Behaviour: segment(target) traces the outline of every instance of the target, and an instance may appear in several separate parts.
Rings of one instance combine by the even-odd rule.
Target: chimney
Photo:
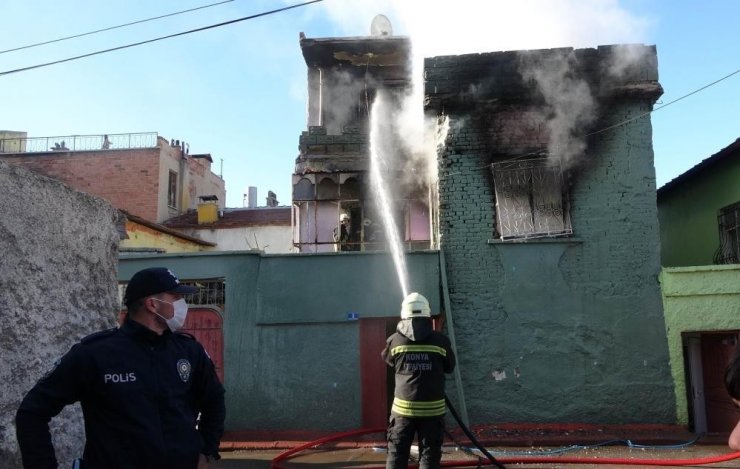
[[[256,208],[257,206],[257,187],[252,186],[248,186],[248,207],[251,208]]]
[[[216,195],[199,196],[201,201],[198,205],[197,210],[197,216],[198,224],[204,224],[216,222],[219,218],[218,203],[218,199]]]

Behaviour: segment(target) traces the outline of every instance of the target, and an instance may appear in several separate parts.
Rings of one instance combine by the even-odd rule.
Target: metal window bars
[[[498,234],[502,240],[523,239],[572,235],[572,230],[562,168],[558,165],[553,167],[545,158],[523,160],[512,160],[492,163],[492,169],[496,202],[496,213]]]
[[[199,288],[198,292],[192,295],[189,295],[186,299],[189,305],[204,306],[216,306],[220,308],[224,308],[225,302],[225,294],[226,284],[225,279],[221,278],[215,279],[187,280],[181,281],[181,284],[195,286]],[[118,286],[119,299],[121,307],[124,308],[123,299],[127,283],[120,283]]]
[[[728,206],[720,209],[718,216],[719,246],[715,253],[713,261],[716,264],[734,264],[739,263],[740,251],[740,202]]]

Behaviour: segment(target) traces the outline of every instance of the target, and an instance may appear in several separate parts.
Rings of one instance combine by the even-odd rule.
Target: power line
[[[2,76],[67,62],[119,50],[159,41],[219,27],[228,25],[277,13],[322,1],[323,0],[312,0],[306,2],[241,18],[199,28],[169,35],[107,49],[59,60],[12,70],[0,72],[0,76]]]
[[[83,33],[68,36],[60,38],[27,45],[4,50],[0,50],[0,54],[22,50],[49,44],[86,36],[115,29],[151,21],[207,8],[235,1],[236,0],[225,0],[219,2],[189,9],[131,22],[95,30]]]
[[[586,137],[607,131],[621,126],[655,112],[673,104],[712,86],[733,76],[740,73],[740,69],[738,69],[725,76],[718,79],[693,91],[649,111],[634,117],[591,133],[586,134],[584,137]]]
[[[700,92],[725,80],[739,73],[740,73],[740,68],[710,83],[688,93],[649,111],[643,113],[634,117],[581,136],[580,138],[584,138],[618,128],[631,122],[642,118]],[[517,160],[525,157],[537,155],[542,153],[542,149],[537,151],[530,152],[515,156],[504,161],[506,162]],[[461,170],[455,172],[447,173],[446,176],[451,176],[459,174],[463,174]],[[491,163],[472,169],[482,169],[490,167],[493,164]]]

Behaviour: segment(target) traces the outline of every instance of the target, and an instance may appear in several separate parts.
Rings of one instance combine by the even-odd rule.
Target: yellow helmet
[[[431,317],[429,302],[423,295],[413,292],[405,297],[401,305],[401,318],[405,319],[417,317],[424,317],[428,318]]]

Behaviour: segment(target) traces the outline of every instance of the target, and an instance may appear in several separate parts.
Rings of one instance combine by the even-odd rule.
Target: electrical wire
[[[619,127],[628,123],[646,116],[671,105],[692,95],[700,92],[737,74],[740,73],[740,68],[716,80],[693,91],[651,110],[639,115],[621,122],[597,131],[586,134],[584,137],[586,137],[607,131],[613,128]]]
[[[26,45],[4,50],[0,50],[0,54],[2,54],[31,48],[86,36],[98,33],[156,20],[203,9],[235,1],[236,0],[225,0],[219,2],[179,11],[154,17],[134,21],[91,31],[63,37],[56,39]]]
[[[306,2],[281,8],[228,21],[182,32],[160,37],[125,45],[59,60],[11,70],[0,72],[0,76],[2,76],[67,62],[119,50],[159,41],[215,28],[220,27],[277,13],[296,8],[323,1],[324,0],[311,0]]]

